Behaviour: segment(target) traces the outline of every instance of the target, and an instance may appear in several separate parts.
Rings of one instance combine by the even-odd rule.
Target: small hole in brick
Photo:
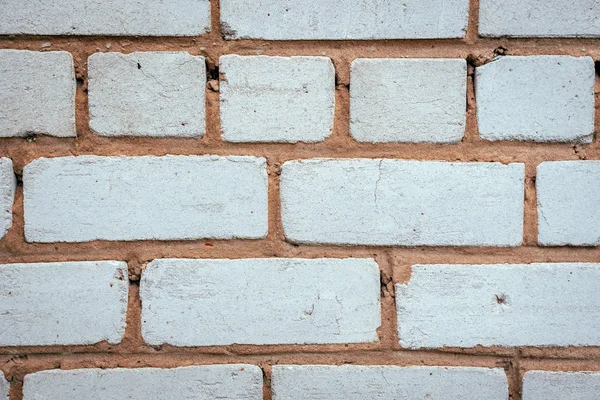
[[[595,71],[596,75],[600,77],[600,59],[599,61],[595,61]]]
[[[140,69],[143,67],[141,65],[138,61],[137,66],[137,68]]]
[[[496,301],[499,304],[505,304],[507,300],[505,295],[503,294],[498,294],[500,295],[495,295]]]
[[[207,72],[207,81],[214,80],[218,80],[220,79],[219,70],[219,66],[207,62],[206,68]]]

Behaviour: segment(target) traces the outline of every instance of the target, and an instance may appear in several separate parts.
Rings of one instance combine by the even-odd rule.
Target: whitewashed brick
[[[63,35],[106,35],[129,36],[135,35],[146,36],[197,36],[209,31],[210,25],[210,0],[154,0],[144,1],[122,0],[101,1],[91,0],[62,0],[58,2],[42,0],[2,0],[3,11],[0,15],[0,34]]]
[[[452,143],[459,142],[464,136],[466,116],[466,91],[467,69],[466,61],[462,59],[358,59],[352,63],[351,70],[350,103],[350,127],[351,135],[360,142],[409,142]]]
[[[67,262],[0,265],[0,328],[0,346],[71,345],[92,344],[103,341],[115,344],[120,342],[125,330],[128,295],[128,272],[126,263],[114,261],[86,261],[84,262]]]
[[[102,157],[96,156],[82,156],[35,160],[23,168],[25,233],[28,242],[81,242],[97,240],[156,240],[213,238],[220,239],[265,237],[268,228],[266,159],[253,157],[183,156]]]
[[[521,244],[523,227],[523,189],[524,164],[471,163],[382,159],[313,159],[287,162],[282,166],[281,181],[281,194],[283,227],[287,239],[296,243],[310,243],[384,245],[517,246]]]
[[[25,375],[23,389],[23,400],[53,399],[70,400],[121,400],[126,398],[130,400],[172,400],[203,400],[220,399],[243,400],[262,400],[263,380],[261,369],[254,365],[232,364],[230,365],[214,365],[183,367],[170,369],[150,368],[128,369],[123,368],[105,369],[48,370]]]
[[[75,122],[75,92],[76,84],[72,57],[70,53],[62,51],[50,52],[39,52],[23,50],[0,50],[0,137],[25,136],[35,134],[41,134],[60,137],[76,137]],[[0,14],[0,31],[3,25],[2,16],[14,18],[3,10]]]
[[[592,141],[594,129],[594,61],[589,57],[551,56],[506,56],[497,59],[476,69],[476,86],[477,116],[480,138],[487,140],[513,140],[543,142],[577,142],[588,143]]]
[[[376,329],[380,326],[380,305],[379,301],[380,283],[378,266],[373,259],[288,259],[272,258],[227,260],[223,259],[161,259],[150,262],[142,275],[140,290],[142,301],[142,333],[145,341],[152,345],[199,346],[239,344],[311,344],[369,342],[377,341]]]
[[[400,344],[409,348],[421,348],[495,346],[595,346],[600,345],[600,312],[598,305],[600,298],[600,264],[561,263],[557,264],[440,265],[414,265],[409,283],[396,285],[396,298]]]
[[[573,245],[578,246],[600,246],[600,210],[597,205],[600,198],[600,161],[559,161],[557,162],[544,162],[537,166],[536,184],[538,215],[538,240],[540,245],[553,246]]]
[[[16,177],[13,171],[12,160],[8,158],[0,158],[0,239],[5,236],[12,225],[12,211],[17,181]]]
[[[9,400],[9,394],[10,386],[8,381],[6,380],[4,375],[2,371],[0,371],[0,399],[5,400]]]
[[[529,371],[524,375],[523,382],[523,400],[571,400],[575,399],[580,400],[596,400],[600,398],[600,373],[596,372],[562,372],[540,371]]]
[[[358,0],[349,0],[341,4],[334,0],[305,0],[301,2],[273,0],[220,0],[222,31],[227,39],[257,38],[275,40],[332,39],[374,39],[461,38],[465,36],[468,17],[468,0],[413,0],[385,2],[373,2]]]
[[[326,57],[283,57],[226,55],[220,58],[220,103],[222,138],[231,142],[315,142],[322,141],[332,133],[334,116],[335,74],[333,63]]]
[[[505,372],[501,369],[458,367],[420,367],[372,366],[344,365],[340,366],[316,365],[277,365],[272,367],[272,387],[274,400],[339,400],[390,399],[473,400],[477,399],[496,400],[506,400],[508,396],[508,385]]]
[[[600,37],[600,3],[596,0],[583,0],[566,2],[559,0],[481,0],[479,8],[479,32],[481,36],[496,37],[500,36],[517,37]]]
[[[97,53],[90,56],[88,61],[89,79],[89,101],[90,127],[96,134],[106,136],[144,136],[167,137],[171,136],[190,137],[199,137],[205,135],[205,97],[206,75],[204,57],[190,55],[184,52],[140,52],[126,54],[114,53]]]

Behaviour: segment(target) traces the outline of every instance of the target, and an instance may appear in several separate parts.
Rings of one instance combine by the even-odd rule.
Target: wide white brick
[[[26,375],[24,376],[23,400],[53,399],[70,400],[125,400],[169,400],[173,399],[184,400],[201,400],[220,399],[243,400],[262,400],[263,379],[261,369],[253,365],[234,364],[232,365],[216,365],[196,366],[168,369],[150,368],[128,369],[121,368],[109,369],[49,370]]]
[[[285,259],[273,258],[228,260],[222,259],[162,259],[151,262],[143,273],[140,288],[142,303],[142,333],[145,341],[152,345],[169,344],[177,346],[198,346],[240,344],[307,344],[370,342],[378,340],[376,330],[380,325],[380,308],[379,297],[380,287],[378,266],[373,259]]]
[[[540,245],[553,246],[574,245],[579,246],[595,246],[600,245],[600,210],[597,203],[600,198],[600,161],[560,161],[556,162],[544,162],[537,166],[536,184],[538,215],[538,241]]]
[[[90,156],[36,159],[23,169],[25,233],[28,242],[81,242],[97,240],[136,240],[153,239],[157,240],[213,238],[220,239],[265,237],[268,227],[266,159],[253,157],[181,156],[106,157]]]
[[[2,0],[3,11],[0,15],[0,34],[65,35],[107,35],[130,36],[134,35],[149,36],[197,36],[210,30],[210,0],[153,0],[145,1],[123,0],[98,1],[94,0],[62,0],[58,2],[42,0]]]
[[[71,345],[92,344],[103,341],[115,344],[120,342],[125,330],[128,293],[128,275],[126,262],[113,261],[90,261],[86,262],[67,262],[0,265],[0,346]]]
[[[508,385],[505,372],[501,369],[458,367],[408,367],[386,366],[361,366],[351,365],[337,366],[315,365],[277,365],[272,367],[272,387],[274,400],[335,400],[392,399],[473,400],[477,399],[496,400],[506,400],[508,396]]]
[[[564,263],[558,264],[442,265],[414,265],[409,283],[396,285],[396,298],[400,344],[409,348],[421,348],[493,346],[596,346],[600,344],[600,264]]]
[[[25,136],[35,134],[42,134],[60,137],[76,137],[75,122],[75,92],[76,84],[72,57],[70,53],[62,51],[50,52],[39,52],[23,50],[0,50],[0,137]],[[10,14],[5,11],[6,4],[2,3],[3,10],[0,14],[0,31],[3,25],[2,18]],[[22,8],[22,2],[18,2]]]
[[[205,97],[206,75],[204,57],[190,55],[184,52],[140,52],[126,54],[114,53],[97,53],[90,56],[88,61],[89,81],[89,101],[90,127],[97,134],[105,136],[147,136],[166,137],[170,136],[197,137],[205,134]]]
[[[600,398],[600,373],[596,372],[561,372],[539,371],[529,371],[524,375],[523,382],[523,400],[546,400],[550,399],[555,400],[596,400]]]
[[[335,74],[333,63],[326,57],[281,57],[228,55],[220,58],[220,72],[222,76],[220,84],[220,103],[222,138],[231,142],[314,142],[322,141],[332,133],[334,116]]]
[[[480,0],[479,11],[479,33],[483,36],[538,37],[600,37],[600,3],[596,0],[563,1],[555,0]]]
[[[466,91],[467,69],[466,61],[462,59],[358,59],[352,63],[351,70],[350,103],[350,134],[357,140],[363,142],[411,142],[452,143],[459,142],[464,135],[466,116]]]
[[[5,236],[8,230],[12,225],[12,211],[17,181],[12,166],[12,160],[8,158],[0,158],[0,239]]]
[[[10,386],[8,381],[6,380],[2,371],[0,371],[0,399],[5,400],[9,400],[9,394]]]
[[[281,193],[283,227],[287,239],[296,243],[310,243],[384,245],[517,246],[521,244],[523,225],[523,190],[524,164],[471,163],[382,159],[313,159],[287,162],[282,166]]]
[[[347,0],[341,4],[334,0],[308,0],[300,1],[260,0],[220,0],[222,30],[226,38],[232,39],[243,38],[259,38],[273,40],[334,39],[461,38],[465,36],[468,17],[468,0],[415,0],[379,2],[356,0]]]
[[[499,58],[476,69],[476,90],[478,127],[481,138],[488,140],[516,140],[540,142],[591,142],[594,130],[594,61],[589,57],[551,56],[508,56]]]

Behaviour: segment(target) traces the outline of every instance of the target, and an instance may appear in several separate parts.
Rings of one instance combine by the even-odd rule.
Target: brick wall
[[[302,1],[240,0],[107,1],[67,0],[60,2],[4,0],[0,14],[0,399],[400,399],[600,399],[600,147],[594,133],[600,123],[600,5],[597,1],[513,0]]]

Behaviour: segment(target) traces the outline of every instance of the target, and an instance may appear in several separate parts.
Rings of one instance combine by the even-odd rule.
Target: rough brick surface
[[[17,181],[16,177],[13,171],[13,167],[12,160],[7,158],[0,158],[0,239],[5,236],[5,235],[12,225],[12,211]]]
[[[273,400],[323,400],[404,399],[428,399],[435,400],[468,399],[505,400],[509,397],[506,373],[501,369],[450,367],[421,367],[371,366],[279,365],[272,368]]]
[[[83,156],[35,160],[24,168],[24,210],[26,239],[31,242],[82,242],[96,240],[190,239],[207,238],[263,238],[267,232],[267,180],[265,159],[253,157],[179,156],[110,157]]]
[[[75,76],[72,57],[70,53],[61,51],[51,52],[39,52],[23,50],[0,50],[0,137],[25,136],[36,134],[42,134],[60,137],[76,137],[75,124]],[[0,16],[0,28],[3,25]],[[3,9],[2,15],[6,15]]]
[[[143,1],[121,0],[102,1],[88,0],[63,0],[56,2],[41,0],[32,0],[24,2],[20,0],[2,0],[3,11],[0,15],[0,34],[65,35],[115,35],[122,36],[131,35],[154,36],[198,36],[209,30],[210,24],[210,0],[175,0],[163,1],[157,0]]]
[[[2,371],[0,371],[0,399],[3,400],[9,400],[9,392],[10,386],[8,380],[7,382]]]
[[[559,0],[481,0],[479,8],[479,33],[483,36],[541,37],[600,37],[600,5],[597,0],[583,0],[566,2]]]
[[[600,264],[563,263],[559,264],[444,265],[414,265],[409,283],[396,285],[396,298],[400,344],[409,348],[467,347],[481,346],[596,346],[600,344],[600,311],[597,306],[600,292]]]
[[[107,136],[164,136],[198,137],[205,134],[205,96],[206,74],[204,57],[192,56],[187,53],[161,52],[140,52],[127,54],[113,53],[96,53],[88,59],[90,128],[97,134]]]
[[[230,55],[220,57],[220,103],[222,136],[224,140],[234,142],[315,142],[324,140],[332,133],[334,114],[335,73],[333,64],[328,57],[279,57]]]
[[[281,176],[281,193],[283,226],[287,240],[298,243],[314,243],[384,245],[516,246],[521,244],[523,225],[523,188],[524,168],[522,164],[426,162],[385,159],[314,159],[288,162],[283,165]]]
[[[166,343],[178,346],[195,346],[241,344],[289,344],[369,342],[378,340],[376,330],[380,325],[379,272],[377,264],[372,259],[269,259],[214,260],[166,259],[152,261],[143,272],[140,288],[143,308],[142,315],[142,333],[146,342],[153,345]]]
[[[476,68],[476,79],[477,117],[480,137],[487,140],[519,140],[539,142],[591,142],[594,130],[594,61],[589,57],[551,56],[532,56],[526,57],[506,56]]]
[[[195,366],[170,369],[149,368],[129,369],[120,368],[115,369],[48,370],[25,375],[23,388],[24,400],[50,399],[73,400],[120,400],[126,398],[130,400],[169,400],[173,399],[184,400],[202,400],[219,399],[242,400],[262,400],[262,370],[254,365],[232,364],[230,365],[217,365]]]
[[[465,59],[357,59],[351,65],[350,107],[350,123],[351,135],[357,140],[363,142],[410,142],[455,143],[461,140],[465,133],[467,65]]]
[[[529,371],[524,375],[523,382],[523,400],[571,400],[575,399],[580,400],[596,400],[600,398],[600,373],[596,372],[562,372],[540,371]]]
[[[409,0],[401,2],[370,2],[359,0],[350,0],[342,4],[333,0],[307,0],[300,2],[269,0],[222,0],[220,4],[222,30],[227,38],[258,38],[274,40],[323,39],[376,39],[413,38],[457,38],[464,37],[467,26],[468,0]]]
[[[111,343],[119,343],[125,331],[128,294],[128,276],[126,263],[114,261],[89,261],[85,262],[68,262],[0,265],[0,328],[0,346],[25,346],[44,345],[91,344],[103,341]]]
[[[538,235],[539,244],[549,246],[573,245],[578,246],[595,246],[600,245],[600,210],[597,203],[600,198],[600,161],[560,161],[556,162],[544,162],[537,166],[536,184],[538,211]]]

